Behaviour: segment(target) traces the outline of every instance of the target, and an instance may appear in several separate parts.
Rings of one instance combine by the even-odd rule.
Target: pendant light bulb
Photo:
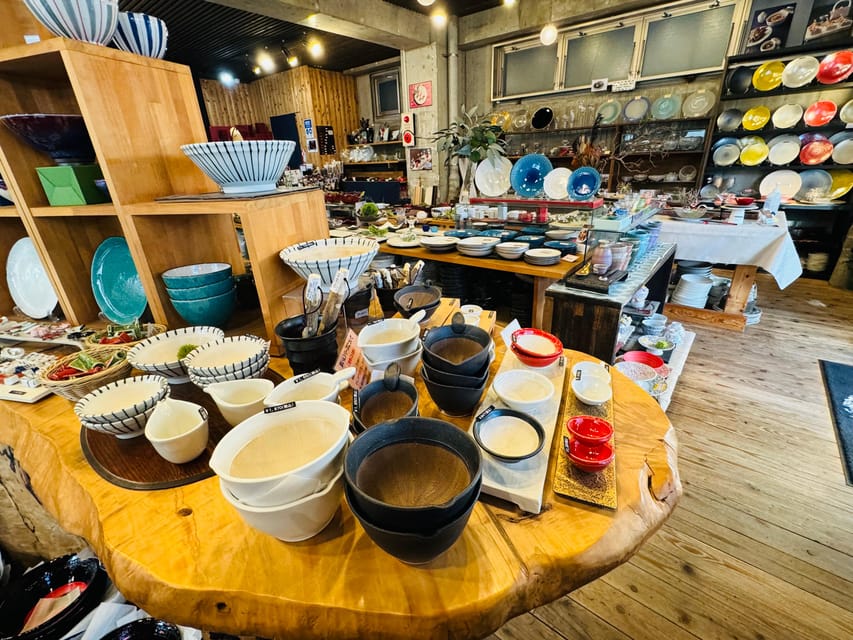
[[[434,4],[435,0],[418,0],[418,3],[423,6],[430,6]]]
[[[540,33],[540,40],[543,45],[547,46],[551,45],[555,43],[557,39],[558,33],[556,26],[552,24],[546,24],[542,29]]]
[[[438,28],[442,28],[446,26],[447,22],[447,16],[445,12],[440,9],[437,9],[431,14],[430,18],[432,23],[434,27]]]

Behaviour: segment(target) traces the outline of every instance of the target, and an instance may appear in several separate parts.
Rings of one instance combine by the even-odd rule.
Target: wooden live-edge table
[[[531,276],[533,281],[532,325],[547,330],[550,325],[550,314],[546,306],[545,290],[552,284],[564,276],[569,271],[576,269],[581,263],[580,257],[573,264],[561,260],[558,264],[549,266],[539,266],[528,263],[523,260],[506,260],[501,258],[465,256],[454,250],[447,252],[433,252],[421,247],[409,248],[390,247],[386,243],[381,244],[380,251],[384,253],[399,255],[416,260],[418,259],[435,261]]]
[[[54,395],[34,405],[0,402],[0,441],[12,445],[40,500],[67,530],[88,539],[121,593],[156,617],[209,630],[274,637],[323,638],[478,638],[488,635],[511,617],[558,598],[625,562],[667,519],[682,493],[676,462],[677,443],[673,427],[653,399],[620,373],[614,370],[618,511],[596,508],[555,495],[551,489],[556,456],[560,454],[561,437],[553,438],[541,513],[534,516],[517,511],[506,503],[484,496],[477,505],[462,536],[451,549],[432,563],[419,567],[407,566],[384,552],[368,538],[344,502],[331,523],[320,535],[302,543],[287,544],[249,528],[221,496],[216,477],[178,488],[148,492],[123,489],[104,481],[87,463],[78,443],[80,426],[68,401]],[[421,415],[442,417],[419,381]],[[272,358],[272,368],[289,376],[284,359]],[[505,349],[500,346],[491,373],[497,370]],[[470,418],[451,420],[461,428],[468,428]]]

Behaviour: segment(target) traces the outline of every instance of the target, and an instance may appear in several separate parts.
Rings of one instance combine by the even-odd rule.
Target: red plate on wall
[[[805,165],[818,165],[823,163],[831,157],[834,146],[829,140],[816,140],[803,146],[800,152],[800,161]]]
[[[833,102],[829,100],[822,100],[814,103],[804,112],[803,120],[807,125],[815,127],[823,126],[829,123],[835,116],[837,112],[837,105]]]
[[[817,81],[823,84],[833,84],[841,82],[847,79],[853,72],[853,51],[847,50],[842,50],[826,56],[821,62],[817,74]]]

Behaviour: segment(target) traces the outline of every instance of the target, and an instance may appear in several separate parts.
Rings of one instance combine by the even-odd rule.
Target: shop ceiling
[[[393,57],[400,53],[397,49],[283,20],[279,18],[243,10],[239,6],[263,5],[266,13],[275,14],[278,10],[274,2],[244,2],[234,0],[120,0],[120,10],[148,13],[165,20],[169,31],[169,41],[166,59],[188,65],[198,77],[215,78],[225,69],[245,83],[255,78],[253,71],[258,53],[265,51],[274,59],[278,70],[287,69],[285,53],[297,56],[301,64],[339,71],[368,64]],[[440,5],[451,15],[464,16],[501,5],[503,0],[437,0],[432,7],[424,7],[415,0],[385,0],[385,3],[426,15]],[[322,58],[312,61],[307,48],[312,39],[320,41],[325,49]]]

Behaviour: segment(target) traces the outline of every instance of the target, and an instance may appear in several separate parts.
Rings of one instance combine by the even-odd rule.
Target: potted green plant
[[[467,112],[463,106],[461,119],[457,122],[452,122],[449,126],[434,133],[433,141],[437,143],[440,151],[447,152],[445,163],[447,165],[457,162],[461,176],[460,199],[465,199],[469,193],[474,169],[479,162],[487,159],[494,162],[505,155],[505,141],[501,139],[502,129],[499,125],[493,124],[489,118],[478,115],[476,106]]]
[[[361,226],[367,226],[377,221],[380,217],[380,211],[378,206],[372,202],[365,202],[361,207],[356,215],[357,220]]]

